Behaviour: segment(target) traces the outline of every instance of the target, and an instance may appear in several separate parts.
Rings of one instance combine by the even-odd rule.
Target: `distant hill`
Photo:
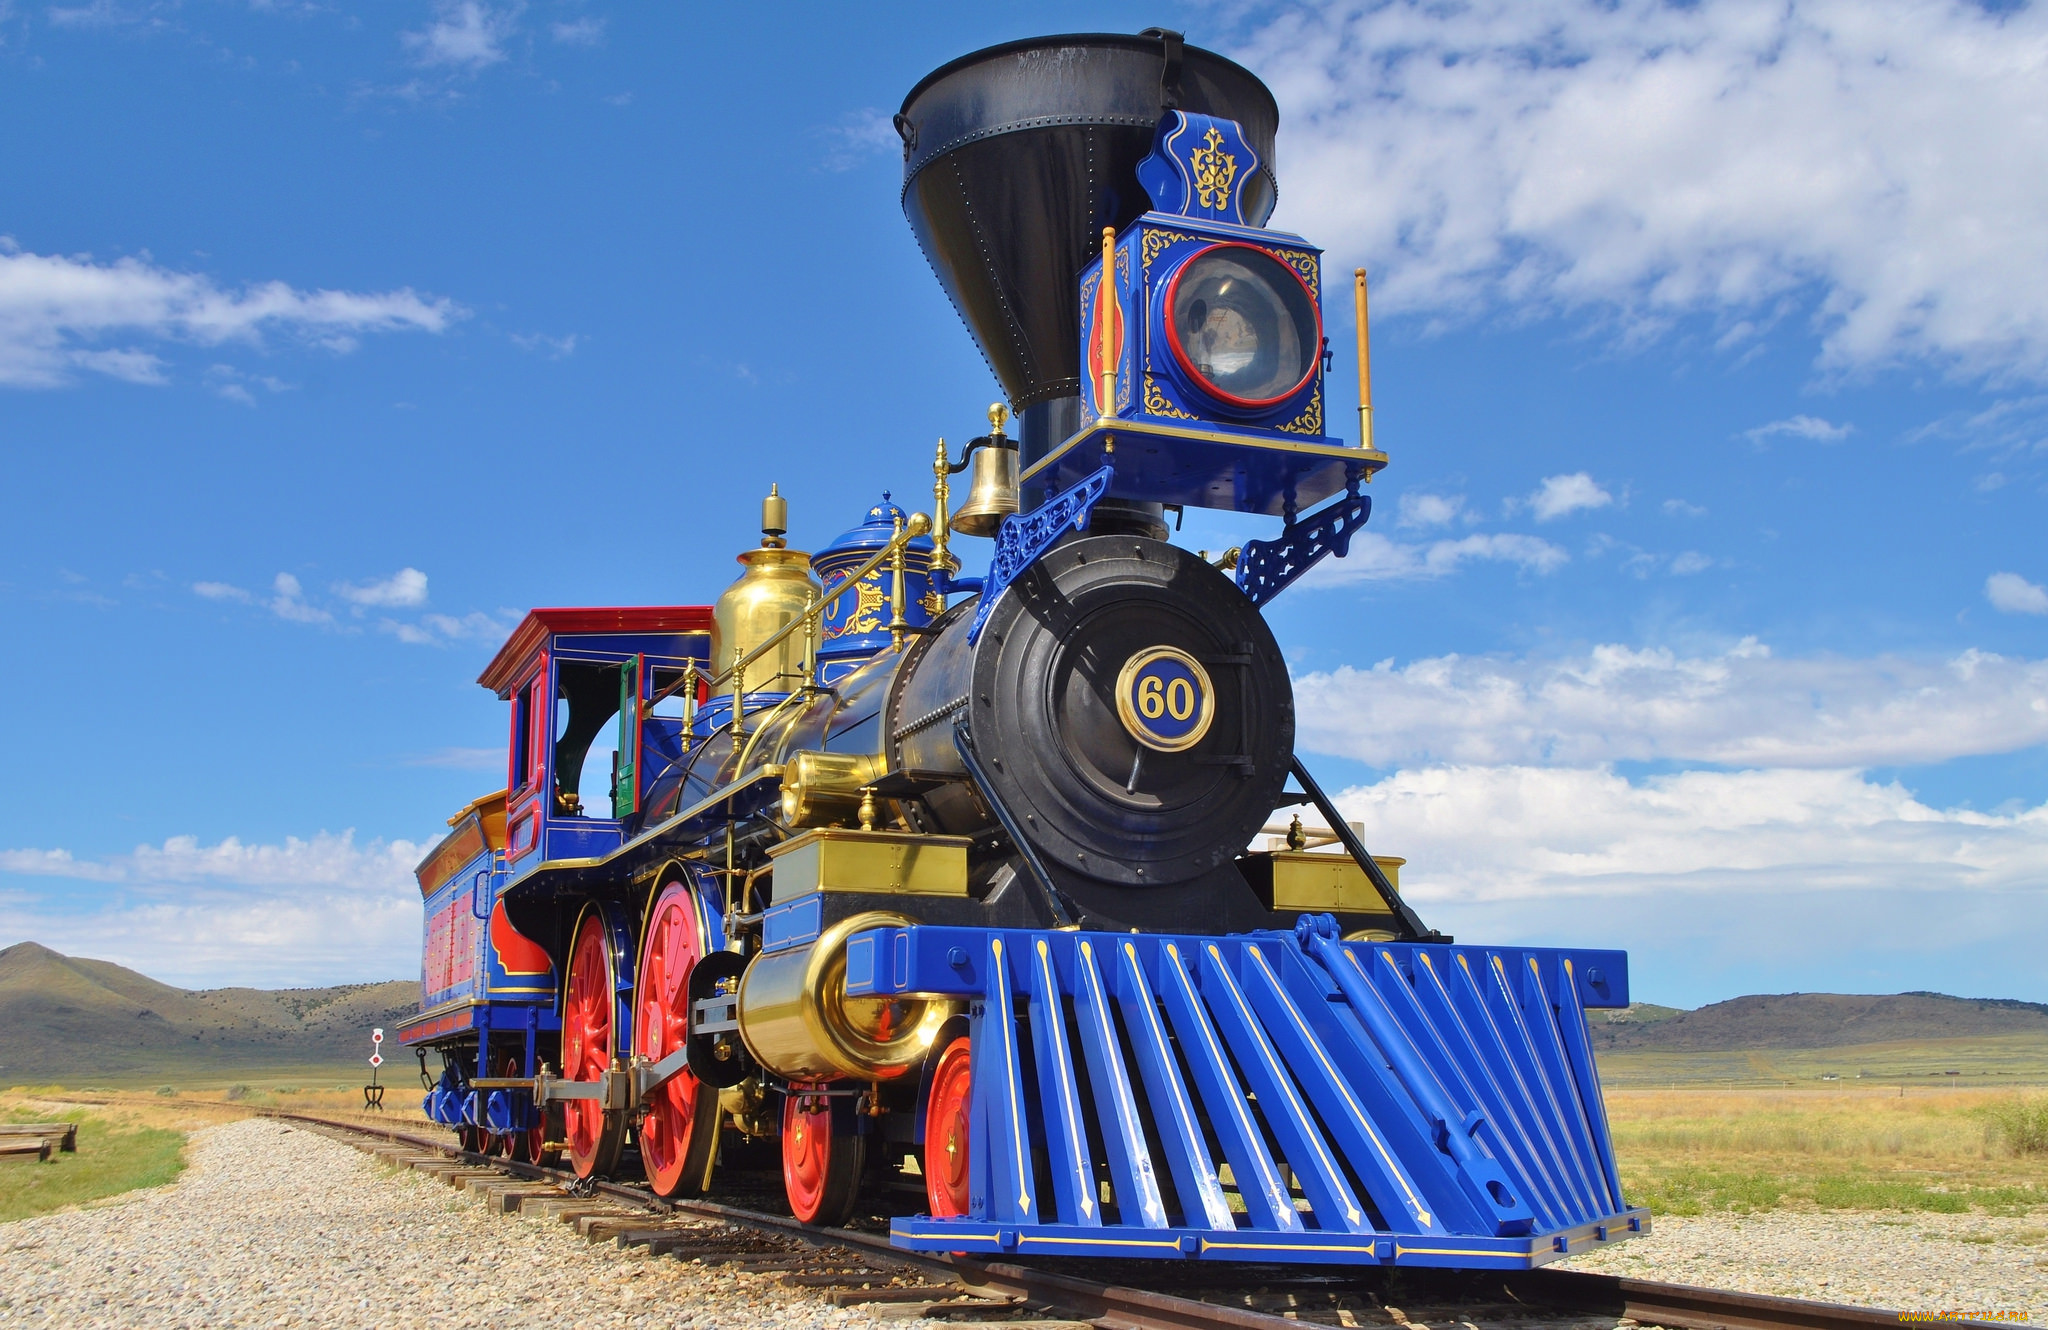
[[[1665,1008],[1644,1008],[1655,1015],[1631,1018],[1634,1012],[1593,1013],[1609,1017],[1592,1023],[1597,1049],[1684,1052],[1813,1049],[2025,1035],[2048,1037],[2048,1005],[2001,999],[1969,999],[1924,992],[1891,995],[1792,994],[1744,996],[1686,1012]]]
[[[0,1086],[101,1077],[293,1069],[332,1063],[338,1070],[359,1067],[368,1054],[371,1028],[393,1028],[402,1018],[418,1011],[419,987],[416,980],[275,991],[235,988],[191,991],[166,985],[110,962],[68,957],[29,941],[0,950]]]

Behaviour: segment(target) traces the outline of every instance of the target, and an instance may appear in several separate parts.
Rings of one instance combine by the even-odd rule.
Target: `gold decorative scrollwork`
[[[1142,271],[1148,281],[1151,263],[1165,248],[1178,241],[1199,239],[1195,236],[1170,231],[1148,229],[1143,233],[1142,244]]]
[[[935,616],[945,611],[946,605],[945,599],[935,587],[927,590],[920,600],[921,605],[927,613]]]
[[[848,634],[863,634],[877,631],[883,626],[882,611],[888,599],[878,576],[862,580],[851,589],[856,592],[857,603],[845,624],[835,632],[827,632],[826,637],[835,637]],[[847,588],[842,585],[838,594],[843,594]]]
[[[1208,129],[1203,146],[1191,154],[1190,163],[1193,169],[1193,181],[1201,207],[1220,211],[1229,209],[1231,191],[1237,170],[1234,155],[1222,151],[1223,137],[1218,129],[1213,126]]]
[[[1319,264],[1316,256],[1309,253],[1281,249],[1273,252],[1302,276],[1312,291],[1319,293]]]
[[[1318,383],[1313,393],[1307,409],[1293,421],[1277,427],[1283,431],[1311,435],[1321,435],[1323,427],[1323,417],[1321,391],[1321,384]]]
[[[1178,409],[1163,393],[1152,375],[1146,374],[1145,379],[1144,406],[1149,413],[1175,419],[1196,420],[1201,418]]]

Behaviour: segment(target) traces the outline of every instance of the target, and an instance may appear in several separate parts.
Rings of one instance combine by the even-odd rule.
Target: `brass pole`
[[[745,661],[735,663],[732,672],[732,709],[731,732],[736,741],[743,733],[743,695],[744,689]]]
[[[937,443],[934,467],[934,504],[935,512],[933,532],[934,548],[931,568],[941,576],[951,571],[948,549],[948,512],[950,493],[948,448],[942,436]]]
[[[803,616],[805,638],[802,671],[802,691],[807,694],[814,690],[816,675],[816,656],[818,641],[818,616],[807,613]]]
[[[697,710],[697,693],[698,675],[695,661],[693,657],[687,662],[682,682],[682,690],[685,696],[684,710],[683,741],[686,749],[694,730]]]
[[[892,615],[890,627],[893,649],[901,651],[908,623],[905,615],[906,589],[906,541],[900,539],[904,529],[903,518],[899,515],[895,520],[895,532],[891,542],[894,551],[890,560],[892,585],[891,597]]]
[[[1099,284],[1098,321],[1097,333],[1102,368],[1098,388],[1098,417],[1107,418],[1115,414],[1115,343],[1112,336],[1113,316],[1118,307],[1113,285],[1115,278],[1115,229],[1106,225],[1102,232],[1102,270]]]
[[[1360,445],[1366,449],[1374,448],[1371,396],[1371,376],[1370,369],[1367,270],[1362,267],[1355,270],[1355,301],[1359,395]]]

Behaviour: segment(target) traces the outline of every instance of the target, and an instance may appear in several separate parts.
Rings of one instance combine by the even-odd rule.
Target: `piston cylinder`
[[[756,1061],[777,1075],[798,1083],[848,1078],[873,1081],[893,1080],[919,1067],[957,1005],[951,1001],[902,995],[874,998],[848,998],[845,993],[846,943],[854,934],[879,927],[912,925],[918,921],[895,911],[864,911],[830,926],[813,944],[757,958],[746,970],[740,986],[738,1019],[741,1036]]]

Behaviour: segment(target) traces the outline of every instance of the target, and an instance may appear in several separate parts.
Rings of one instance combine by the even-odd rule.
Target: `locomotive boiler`
[[[715,606],[533,610],[479,679],[509,704],[506,789],[465,807],[418,871],[426,909],[422,1012],[400,1034],[420,1054],[427,1112],[480,1152],[568,1160],[579,1176],[639,1174],[662,1196],[716,1192],[722,1155],[748,1140],[776,1143],[790,1209],[809,1223],[886,1210],[899,1246],[966,1252],[1523,1268],[1644,1230],[1619,1188],[1584,1009],[1627,1004],[1626,957],[1614,951],[1461,945],[1425,927],[1398,890],[1399,859],[1374,859],[1298,755],[1290,676],[1261,608],[1322,558],[1342,555],[1371,510],[1364,487],[1389,459],[1372,444],[1363,271],[1351,281],[1362,391],[1355,442],[1333,436],[1322,251],[1270,227],[1278,114],[1268,89],[1239,65],[1158,31],[1022,41],[965,56],[923,79],[898,113],[911,229],[1008,397],[959,456],[937,446],[931,516],[882,500],[816,553],[791,548],[788,503],[770,489],[759,543]],[[1192,506],[1268,515],[1274,535],[1213,557],[1172,543],[1165,518]],[[968,539],[991,541],[980,575],[962,575]]]

